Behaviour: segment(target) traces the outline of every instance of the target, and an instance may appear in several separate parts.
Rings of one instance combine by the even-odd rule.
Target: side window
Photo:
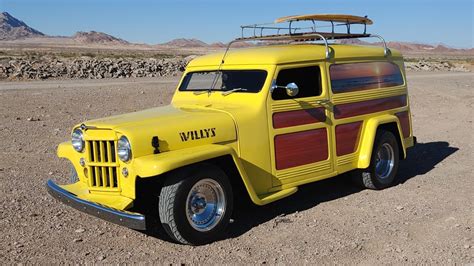
[[[295,97],[288,96],[284,89],[275,89],[272,94],[272,99],[277,100],[308,97],[321,95],[322,91],[321,86],[321,75],[319,66],[309,66],[311,67],[294,68],[281,70],[278,74],[276,81],[276,85],[281,86],[285,86],[290,83],[294,83],[299,87],[299,92]]]
[[[390,62],[370,62],[366,63],[358,63],[334,64],[330,66],[331,85],[333,93],[340,93],[358,91],[378,88],[382,88],[403,85],[403,78],[398,65]]]

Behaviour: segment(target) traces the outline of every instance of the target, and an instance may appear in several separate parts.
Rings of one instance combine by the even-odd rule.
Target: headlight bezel
[[[117,155],[122,162],[129,162],[132,158],[132,151],[130,142],[126,136],[121,136],[118,141],[117,144]]]
[[[84,134],[81,129],[77,128],[73,130],[73,131],[71,134],[71,143],[75,151],[76,150],[78,152],[83,152],[85,147]]]

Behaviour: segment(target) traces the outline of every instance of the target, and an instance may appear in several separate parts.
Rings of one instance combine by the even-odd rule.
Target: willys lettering
[[[184,132],[179,132],[180,137],[183,142],[185,141],[192,140],[197,140],[207,138],[215,137],[216,135],[216,128],[210,128],[206,129],[195,130]]]

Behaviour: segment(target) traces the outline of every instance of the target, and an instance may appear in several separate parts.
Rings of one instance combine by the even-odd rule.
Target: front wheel
[[[365,169],[361,169],[354,171],[352,175],[356,182],[367,188],[374,189],[382,189],[389,186],[394,182],[397,172],[399,164],[399,146],[396,138],[392,132],[388,131],[379,131],[376,135],[374,146],[371,158],[371,162],[369,167]]]
[[[222,236],[224,230],[228,224],[232,213],[233,205],[233,199],[232,188],[227,176],[222,170],[215,166],[210,164],[201,164],[189,168],[178,171],[175,176],[171,176],[166,180],[161,192],[159,200],[159,215],[163,227],[170,237],[179,243],[195,245],[205,244],[216,240]]]

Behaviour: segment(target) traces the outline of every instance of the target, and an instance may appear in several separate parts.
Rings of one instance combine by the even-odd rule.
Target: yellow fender
[[[212,144],[199,146],[156,154],[141,157],[133,160],[133,169],[136,169],[136,174],[142,178],[146,178],[160,175],[175,169],[196,163],[226,155],[231,155],[245,186],[248,193],[251,199],[255,204],[262,205],[267,203],[266,201],[259,198],[256,193],[242,165],[240,160],[232,148],[224,145]]]
[[[357,163],[357,168],[363,169],[369,167],[375,138],[378,127],[381,125],[395,122],[398,128],[399,140],[402,146],[403,158],[406,158],[406,149],[404,141],[401,138],[402,134],[402,130],[398,119],[395,115],[387,114],[381,116],[375,117],[370,119],[366,122],[361,135],[361,143],[358,162]]]

